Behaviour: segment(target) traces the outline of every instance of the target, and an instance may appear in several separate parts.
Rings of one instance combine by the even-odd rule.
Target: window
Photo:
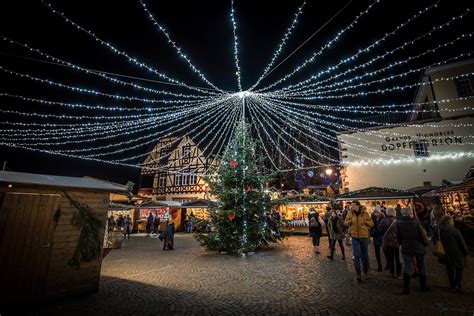
[[[183,154],[182,156],[183,160],[189,160],[191,152],[191,146],[187,145],[183,147]]]
[[[414,143],[414,151],[415,157],[428,157],[429,155],[428,148],[428,144],[426,141],[422,140]]]
[[[177,174],[179,173],[175,174],[175,186],[181,186],[182,184],[182,174]]]
[[[165,173],[160,173],[159,178],[158,186],[161,187],[166,187],[166,182],[167,174]]]
[[[182,185],[188,185],[189,183],[189,174],[182,174]]]
[[[197,182],[197,176],[193,171],[189,176],[189,184],[191,185],[195,185]]]
[[[160,163],[162,164],[166,164],[167,159],[168,161],[169,155],[168,157],[169,149],[167,148],[161,148],[160,153]]]
[[[456,79],[455,82],[458,94],[458,97],[462,97],[473,96],[474,94],[474,76],[467,76],[469,77],[464,77]]]

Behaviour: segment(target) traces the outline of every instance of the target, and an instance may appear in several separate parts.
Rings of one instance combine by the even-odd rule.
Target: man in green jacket
[[[368,213],[362,207],[359,201],[353,201],[351,204],[351,209],[344,221],[345,226],[348,226],[350,230],[350,234],[352,238],[352,246],[354,258],[354,264],[356,272],[356,278],[358,282],[361,282],[361,266],[360,262],[362,261],[362,268],[365,276],[367,279],[368,275],[369,264],[368,257],[369,231],[373,224],[373,222]]]

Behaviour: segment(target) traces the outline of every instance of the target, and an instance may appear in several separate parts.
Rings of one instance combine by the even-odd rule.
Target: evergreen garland
[[[95,216],[92,209],[88,206],[72,199],[65,191],[64,193],[71,203],[78,211],[73,215],[72,222],[75,226],[81,230],[80,237],[72,258],[68,261],[68,265],[77,269],[80,267],[81,262],[89,262],[100,258],[102,250],[102,241],[100,238],[101,232],[104,228],[104,222]]]

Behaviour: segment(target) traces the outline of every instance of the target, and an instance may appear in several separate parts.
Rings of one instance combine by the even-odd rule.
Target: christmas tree
[[[219,199],[219,203],[210,208],[208,226],[210,230],[206,233],[199,233],[195,235],[199,243],[208,250],[223,252],[236,255],[243,255],[279,241],[279,218],[270,215],[271,207],[270,199],[264,190],[264,185],[270,178],[262,174],[263,160],[256,157],[256,145],[250,136],[246,125],[243,121],[237,128],[234,137],[229,146],[221,158],[222,159],[213,176],[208,179],[211,193]]]

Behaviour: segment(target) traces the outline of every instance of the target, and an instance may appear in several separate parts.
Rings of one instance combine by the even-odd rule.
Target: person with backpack
[[[311,208],[308,214],[309,234],[312,238],[313,247],[316,254],[320,254],[320,239],[322,235],[322,229],[325,225],[318,212],[316,212],[314,208]]]

